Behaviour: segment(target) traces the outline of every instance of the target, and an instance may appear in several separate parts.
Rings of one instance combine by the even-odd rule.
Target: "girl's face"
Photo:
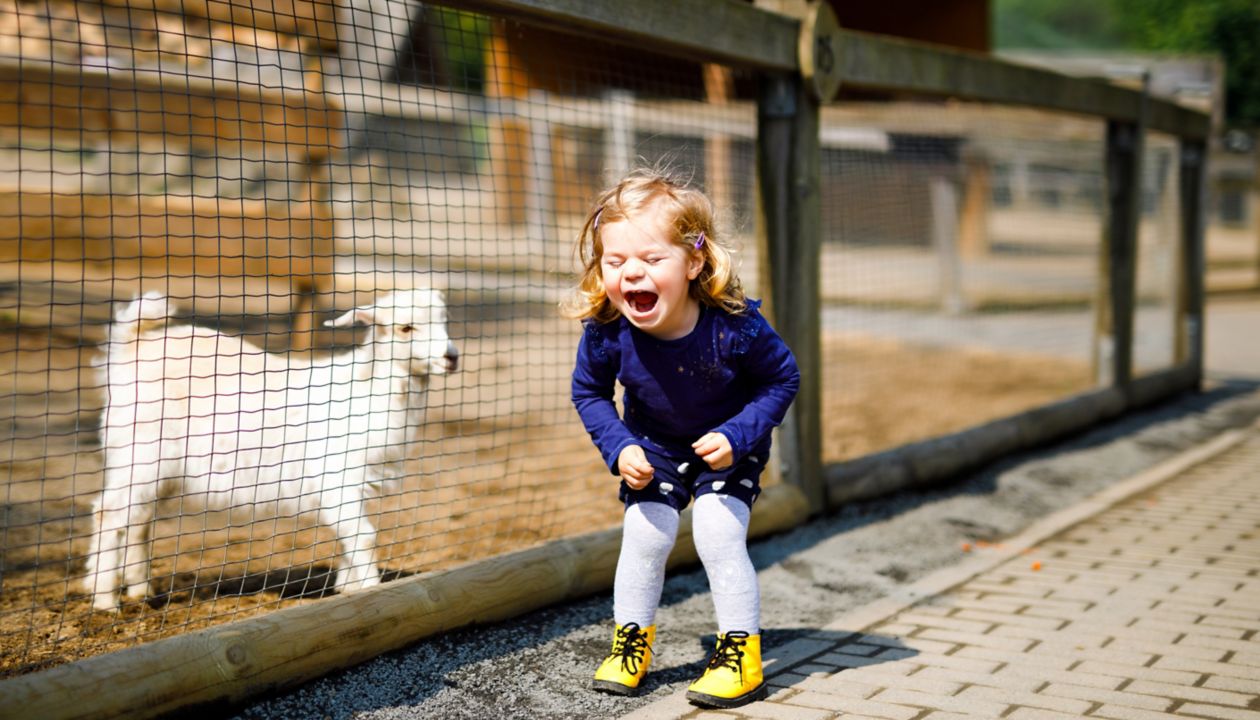
[[[658,201],[638,216],[604,224],[601,229],[603,245],[600,267],[605,292],[613,306],[636,327],[653,336],[665,340],[679,339],[690,333],[699,318],[699,304],[689,293],[690,282],[698,276],[704,264],[700,254],[675,242],[672,220]]]

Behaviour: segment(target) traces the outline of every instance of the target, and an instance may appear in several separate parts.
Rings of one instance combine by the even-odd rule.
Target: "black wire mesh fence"
[[[752,72],[435,5],[297,0],[275,4],[43,0],[0,5],[0,485],[0,675],[12,675],[617,524],[616,486],[571,409],[568,384],[580,327],[559,310],[577,282],[573,243],[600,189],[634,166],[669,165],[706,190],[719,209],[721,233],[739,252],[742,281],[755,297],[767,283],[756,218],[757,79]],[[826,106],[822,119],[823,457],[830,463],[943,434],[1066,397],[1097,385],[1093,328],[1102,230],[1102,121],[976,105],[868,102]],[[1172,140],[1147,143],[1147,235],[1140,249],[1155,328],[1169,325],[1176,190],[1164,165]],[[1139,369],[1173,363],[1172,339],[1152,330],[1154,355],[1138,354]]]
[[[841,461],[959,430],[1064,399],[1096,386],[1091,363],[1102,231],[1102,123],[1097,120],[989,105],[900,102],[844,105],[823,111],[824,139],[829,128],[862,140],[867,145],[823,150],[824,275],[823,308],[825,387],[846,412],[824,414],[824,460]]]
[[[350,43],[333,43],[331,6],[299,3],[290,17],[198,17],[187,8],[63,2],[6,7],[8,94],[5,119],[6,243],[0,266],[6,325],[0,362],[6,409],[0,647],[5,673],[19,672],[329,594],[376,574],[388,580],[615,524],[616,481],[601,464],[568,402],[568,380],[579,327],[557,309],[574,284],[572,242],[598,189],[634,165],[670,165],[713,193],[732,244],[750,246],[752,106],[734,103],[739,73],[608,45],[559,43],[554,33],[438,7],[391,7],[404,18],[351,14]],[[323,326],[346,311],[407,297],[412,287],[441,290],[447,321],[426,314],[429,334],[447,333],[459,370],[425,378],[423,398],[413,401],[347,377],[384,331]],[[755,287],[756,262],[747,262],[742,276]]]

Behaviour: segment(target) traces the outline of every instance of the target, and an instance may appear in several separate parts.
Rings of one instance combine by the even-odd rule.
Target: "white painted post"
[[[551,127],[546,115],[548,96],[547,91],[536,89],[530,91],[528,100],[530,105],[529,119],[530,149],[531,156],[530,171],[526,180],[526,220],[527,236],[534,251],[530,263],[541,263],[547,255],[548,238],[555,230],[555,190],[553,160],[551,148]]]
[[[967,309],[962,289],[961,260],[958,250],[958,192],[953,182],[947,178],[935,177],[930,182],[930,199],[932,218],[932,241],[937,255],[939,275],[938,293],[942,310],[947,314],[954,315],[960,314]]]
[[[624,90],[610,90],[604,94],[608,117],[605,136],[604,172],[606,185],[615,182],[632,168],[634,159],[635,136],[634,119],[634,93]]]

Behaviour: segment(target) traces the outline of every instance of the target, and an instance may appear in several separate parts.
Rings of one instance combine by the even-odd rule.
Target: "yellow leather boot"
[[[597,670],[592,686],[596,690],[612,694],[627,696],[637,694],[642,678],[646,675],[652,656],[652,647],[655,637],[655,625],[644,628],[635,623],[629,623],[624,626],[617,626],[614,633],[611,652]]]
[[[693,704],[713,708],[734,708],[765,698],[768,694],[763,675],[760,635],[750,635],[745,632],[737,631],[718,635],[716,648],[703,675],[688,688],[687,697]]]

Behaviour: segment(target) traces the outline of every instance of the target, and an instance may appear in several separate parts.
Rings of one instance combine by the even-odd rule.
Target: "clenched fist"
[[[621,476],[630,488],[637,490],[644,488],[651,480],[654,474],[654,468],[647,459],[643,447],[636,445],[630,445],[623,449],[618,456],[618,468]]]

